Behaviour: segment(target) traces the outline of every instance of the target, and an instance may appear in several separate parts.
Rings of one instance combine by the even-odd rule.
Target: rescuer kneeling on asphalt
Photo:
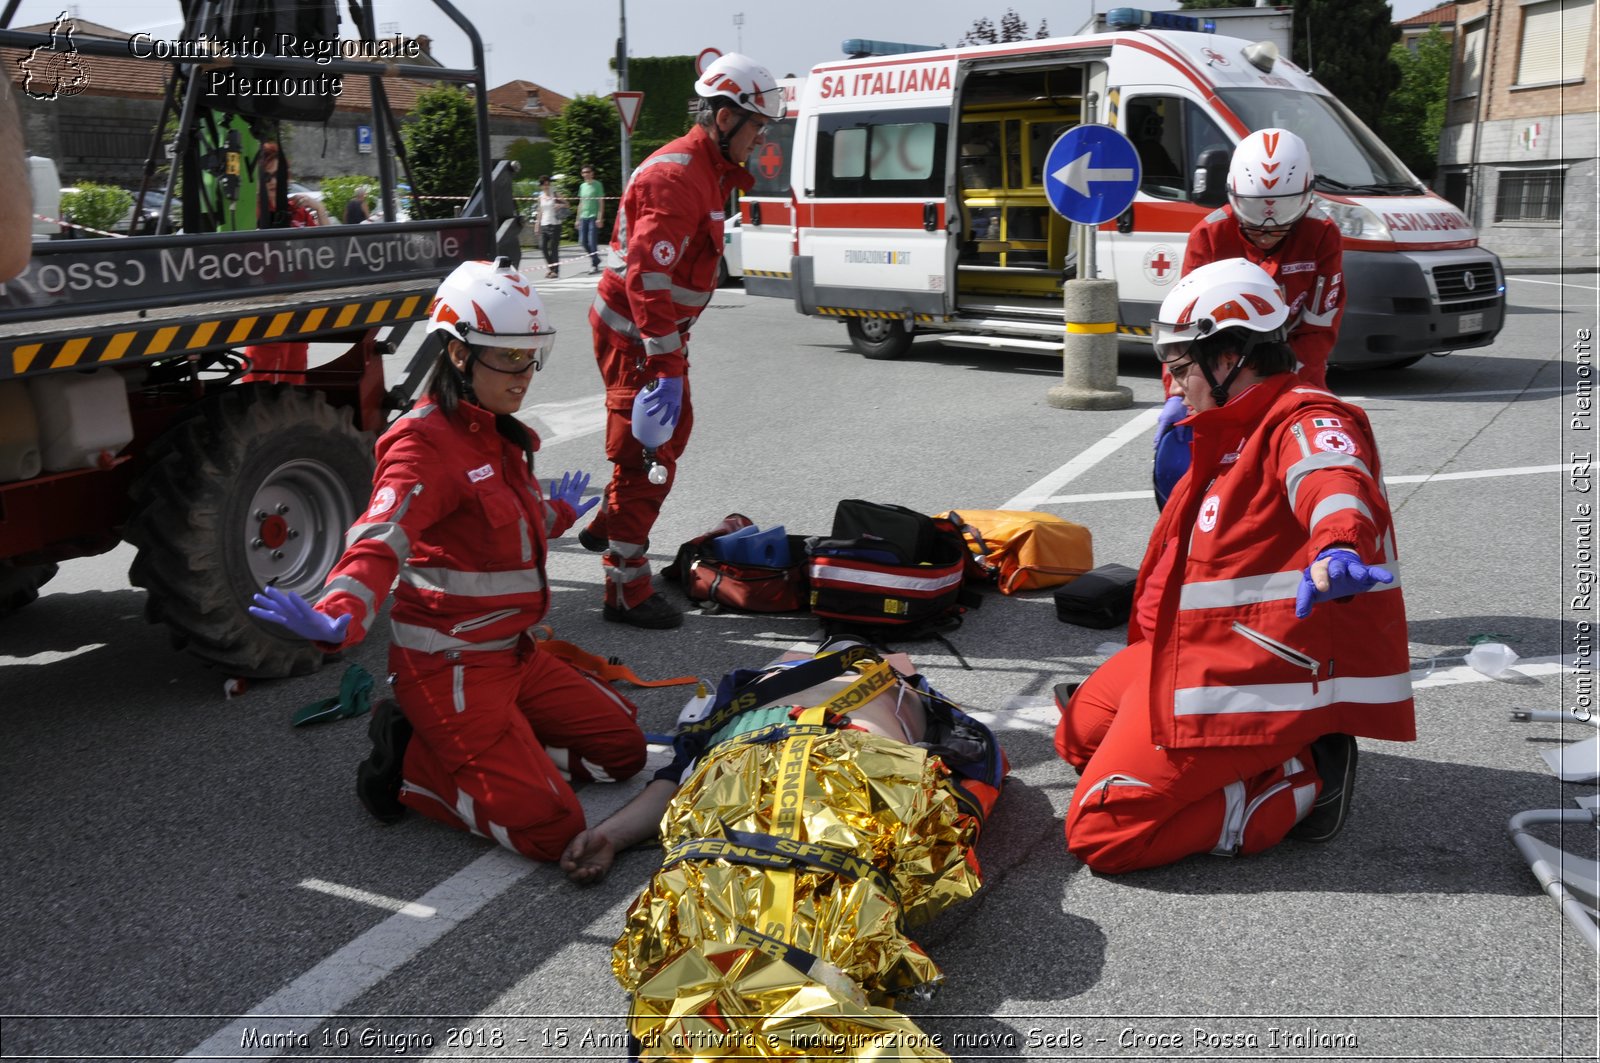
[[[1139,573],[1128,644],[1076,688],[1056,687],[1062,711],[1055,748],[1080,774],[1066,819],[1067,848],[1096,871],[1121,872],[1167,864],[1193,853],[1254,854],[1289,838],[1326,842],[1340,830],[1349,811],[1356,765],[1355,735],[1402,742],[1415,737],[1405,614],[1381,465],[1365,412],[1294,375],[1294,357],[1283,338],[1289,311],[1273,279],[1251,262],[1231,258],[1196,269],[1169,294],[1153,327],[1157,354],[1195,412],[1181,423],[1193,430],[1193,462],[1158,519]]]
[[[429,327],[445,340],[422,403],[404,415],[378,440],[373,495],[316,605],[270,585],[257,595],[250,613],[334,651],[362,640],[397,576],[389,661],[395,700],[378,704],[369,728],[374,750],[358,771],[357,794],[373,816],[390,823],[410,808],[455,828],[472,831],[531,858],[554,861],[586,822],[569,782],[623,780],[643,768],[647,751],[634,706],[595,678],[540,650],[528,632],[547,612],[546,546],[597,501],[581,502],[588,474],[565,473],[544,498],[532,470],[539,439],[513,416],[555,340],[540,299],[525,276],[502,261],[463,263],[444,281],[433,299]]]
[[[694,424],[688,385],[687,334],[716,291],[723,246],[725,209],[733,190],[748,191],[754,179],[741,165],[762,142],[767,123],[785,115],[785,100],[771,73],[745,56],[732,52],[713,62],[695,84],[702,101],[696,127],[646,158],[629,181],[616,220],[610,253],[590,315],[598,366],[604,382],[607,412],[606,455],[615,465],[602,510],[578,536],[585,548],[604,553],[604,619],[644,628],[670,628],[680,626],[683,615],[653,588],[646,552],[649,532],[673,483],[676,467]],[[675,426],[670,438],[654,450],[658,482],[652,482],[643,441],[633,435],[632,409],[636,393],[657,380],[648,411],[664,427]]]

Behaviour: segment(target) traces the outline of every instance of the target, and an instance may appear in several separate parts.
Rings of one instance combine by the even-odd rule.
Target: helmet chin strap
[[[1251,332],[1244,339],[1238,354],[1238,359],[1222,381],[1218,382],[1210,365],[1204,361],[1197,363],[1209,386],[1211,397],[1219,407],[1225,405],[1228,399],[1231,386],[1244,366],[1260,336]]]
[[[750,113],[742,108],[736,108],[739,116],[737,123],[727,132],[721,132],[719,127],[718,143],[719,149],[725,158],[731,163],[737,164],[741,161],[734,158],[731,151],[731,141],[743,128],[750,120]],[[730,109],[725,106],[722,110]]]

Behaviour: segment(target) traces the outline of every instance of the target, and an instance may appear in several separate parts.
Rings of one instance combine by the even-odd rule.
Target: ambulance
[[[1152,318],[1178,277],[1189,231],[1225,200],[1226,173],[1233,145],[1258,127],[1287,127],[1307,140],[1317,173],[1318,206],[1343,232],[1347,304],[1331,365],[1402,367],[1437,354],[1489,345],[1504,325],[1505,304],[1502,266],[1457,207],[1427,189],[1344,104],[1271,45],[1200,32],[1194,19],[1155,16],[1155,21],[1194,29],[1127,28],[1128,18],[1098,34],[847,59],[819,65],[796,88],[797,106],[751,163],[758,184],[741,206],[745,284],[749,294],[790,298],[801,313],[841,320],[854,347],[869,358],[898,358],[918,332],[937,333],[945,342],[1060,352],[1063,323],[1062,285],[1091,257],[1072,226],[1049,207],[1044,186],[1044,156],[1061,133],[1084,122],[1114,126],[1136,146],[1143,171],[1134,202],[1124,214],[1092,231],[1095,275],[1118,282],[1120,336],[1147,339]]]

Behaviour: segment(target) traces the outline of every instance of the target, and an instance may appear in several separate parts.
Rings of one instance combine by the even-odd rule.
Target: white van
[[[1142,338],[1181,266],[1187,235],[1222,199],[1232,146],[1254,129],[1280,125],[1307,140],[1318,175],[1319,205],[1343,230],[1347,305],[1331,365],[1409,365],[1425,355],[1488,345],[1503,327],[1503,270],[1458,209],[1430,191],[1328,91],[1268,45],[1193,31],[1115,30],[1099,34],[845,60],[816,66],[799,88],[796,114],[772,127],[768,149],[782,169],[764,172],[756,160],[757,186],[742,206],[744,272],[750,293],[792,298],[799,312],[844,320],[854,345],[867,357],[894,358],[908,349],[913,331],[940,332],[947,341],[1059,351],[1063,319],[1061,283],[1077,269],[1068,224],[1047,205],[1042,170],[1045,153],[1063,130],[1097,121],[1121,129],[1140,151],[1143,175],[1134,205],[1096,233],[1097,276],[1119,282],[1119,334]]]
[[[52,159],[30,155],[27,159],[32,207],[32,236],[34,240],[48,239],[62,231],[59,221],[62,190],[56,166]]]

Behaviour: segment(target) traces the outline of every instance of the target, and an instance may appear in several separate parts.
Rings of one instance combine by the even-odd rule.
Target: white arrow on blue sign
[[[1117,217],[1131,205],[1141,178],[1141,164],[1134,145],[1120,132],[1109,126],[1093,124],[1078,126],[1062,134],[1050,148],[1044,160],[1045,192],[1053,209],[1072,223],[1098,225]]]

